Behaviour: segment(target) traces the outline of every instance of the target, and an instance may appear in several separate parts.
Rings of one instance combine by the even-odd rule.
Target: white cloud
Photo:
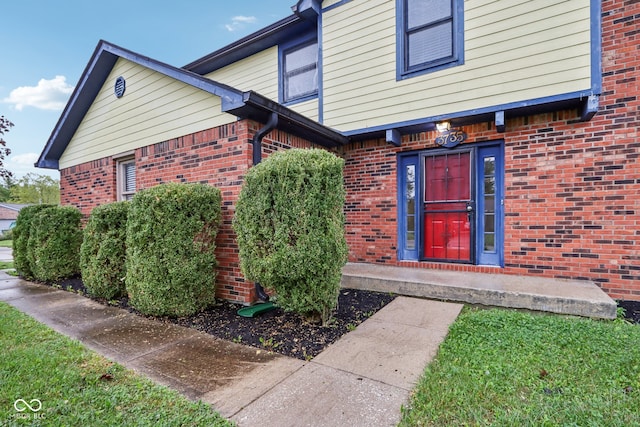
[[[11,91],[9,97],[2,99],[6,103],[14,104],[16,109],[20,111],[26,106],[31,106],[39,109],[48,110],[59,110],[63,109],[74,88],[66,83],[66,76],[57,76],[51,80],[41,79],[36,86],[21,86]]]
[[[10,161],[13,163],[20,165],[26,165],[33,166],[36,161],[38,160],[39,156],[39,154],[35,153],[26,153],[24,154],[14,155],[10,156]]]
[[[41,175],[48,175],[55,179],[59,179],[59,172],[55,170],[36,168],[34,167],[34,163],[39,159],[39,153],[30,152],[30,153],[11,155],[4,160],[4,168],[12,172],[15,179],[19,179],[28,173],[33,173]]]
[[[245,16],[239,15],[241,16],[236,16],[232,17],[230,24],[225,24],[225,27],[228,31],[233,32],[243,28],[247,24],[252,24],[257,22],[257,18],[253,16]]]

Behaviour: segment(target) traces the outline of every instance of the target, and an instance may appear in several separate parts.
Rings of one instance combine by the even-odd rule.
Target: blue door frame
[[[471,258],[471,264],[504,266],[504,145],[501,140],[471,146],[458,147],[463,151],[472,151],[471,187],[473,191],[470,216],[472,228],[470,245],[473,251]],[[429,150],[418,152],[402,153],[398,157],[398,260],[427,260],[448,262],[446,260],[430,259],[424,257],[424,218],[421,208],[424,196],[424,156],[455,153],[457,150]]]
[[[415,260],[419,259],[419,244],[421,233],[419,209],[420,185],[418,178],[420,176],[419,171],[419,156],[415,155],[409,156],[400,156],[398,164],[398,190],[399,214],[401,218],[399,222],[398,235],[398,254],[400,259]]]
[[[503,145],[477,147],[476,159],[476,213],[475,217],[476,225],[475,229],[476,247],[476,264],[504,266],[504,152]]]

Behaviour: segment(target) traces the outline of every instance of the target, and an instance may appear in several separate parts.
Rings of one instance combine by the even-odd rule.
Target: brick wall
[[[620,1],[603,1],[603,91],[598,114],[589,122],[579,122],[577,110],[508,119],[505,133],[497,133],[492,122],[462,128],[468,135],[467,143],[505,139],[505,268],[439,263],[397,261],[396,249],[397,241],[396,159],[398,152],[434,148],[435,132],[404,136],[401,149],[380,141],[355,143],[340,150],[347,163],[345,178],[347,189],[347,234],[351,261],[471,271],[586,279],[595,281],[613,298],[640,300],[640,199],[640,143],[638,139],[638,119],[640,107],[638,74],[639,68],[640,2]]]
[[[86,219],[94,207],[109,201],[115,201],[117,196],[116,189],[116,169],[115,162],[109,157],[66,168],[60,171],[60,188],[61,196],[60,200],[62,205],[72,205],[80,209]]]
[[[234,205],[239,193],[244,175],[251,164],[251,149],[249,131],[246,122],[238,122],[163,142],[136,150],[136,185],[138,190],[169,182],[197,182],[211,185],[220,189],[222,196],[222,224],[219,230],[216,245],[216,256],[219,263],[217,285],[217,293],[219,297],[235,301],[248,302],[253,301],[253,285],[245,281],[240,271],[238,260],[238,250],[231,224],[234,211]]]
[[[217,297],[249,304],[255,299],[253,283],[245,281],[239,267],[238,249],[235,235],[232,229],[232,219],[235,211],[234,207],[246,172],[252,164],[252,137],[262,125],[252,121],[245,120],[144,147],[135,150],[136,173],[136,186],[138,190],[169,182],[198,182],[215,186],[222,191],[222,224],[218,234],[216,253],[218,261]],[[117,197],[116,184],[116,160],[110,157],[61,170],[61,204],[77,206],[87,218],[94,206],[115,201]],[[272,131],[263,140],[262,152],[264,158],[274,151],[291,147],[307,147],[312,146],[306,141],[279,131]]]

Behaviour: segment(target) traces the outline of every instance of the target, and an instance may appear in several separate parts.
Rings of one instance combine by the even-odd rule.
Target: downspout
[[[276,112],[272,112],[265,126],[258,130],[252,139],[253,155],[253,164],[254,166],[260,163],[262,158],[261,150],[263,138],[277,126],[278,122],[278,115]],[[269,296],[258,282],[255,282],[255,288],[256,294],[259,299],[263,301],[269,301]]]

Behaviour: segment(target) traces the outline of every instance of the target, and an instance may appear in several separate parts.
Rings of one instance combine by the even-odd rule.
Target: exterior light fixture
[[[444,122],[440,122],[436,123],[436,128],[439,133],[441,133],[449,131],[451,127],[450,126],[450,122],[446,121],[442,121]]]

